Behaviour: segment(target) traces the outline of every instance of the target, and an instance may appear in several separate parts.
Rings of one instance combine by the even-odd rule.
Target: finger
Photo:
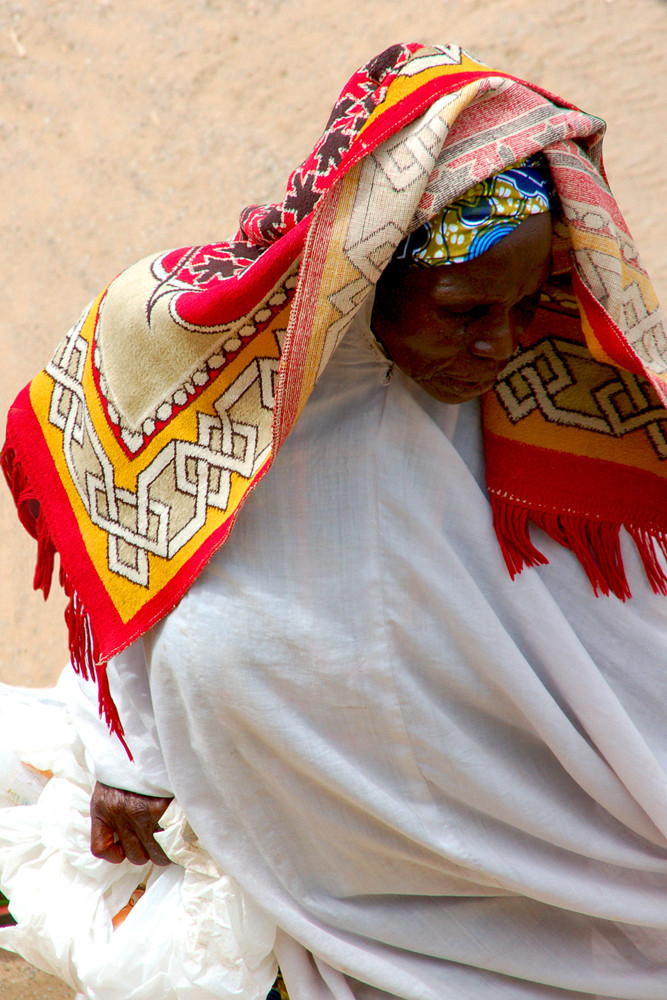
[[[96,827],[95,849],[100,856],[116,861],[126,857],[134,864],[143,865],[149,860],[160,866],[167,866],[171,862],[154,838],[154,834],[159,828],[159,821],[170,802],[171,798],[147,796],[108,786],[97,782],[91,801],[91,816],[103,825]],[[111,843],[109,833],[116,844]]]
[[[130,825],[123,823],[117,825],[117,833],[119,840],[119,845],[122,849],[126,858],[134,865],[142,866],[149,862],[150,856],[144,845],[142,840]]]
[[[131,817],[133,829],[148,857],[153,863],[159,866],[166,866],[170,864],[170,860],[154,837],[154,833],[161,830],[154,812],[150,814],[135,814]]]
[[[152,862],[158,866],[165,867],[171,864],[171,861],[157,841],[152,837],[150,841],[144,845]]]
[[[112,863],[117,864],[125,859],[124,849],[116,839],[112,828],[98,817],[94,816],[91,819],[91,853],[96,857]]]

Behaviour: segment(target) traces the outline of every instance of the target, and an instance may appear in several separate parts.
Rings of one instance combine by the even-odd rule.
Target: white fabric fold
[[[79,737],[86,749],[86,760],[89,771],[101,783],[147,795],[162,797],[172,795],[157,733],[148,684],[143,644],[139,641],[126,649],[108,664],[108,676],[125,730],[125,738],[133,756],[131,761],[119,740],[110,736],[105,722],[100,718],[96,685],[82,679],[71,670],[63,672],[59,682],[59,689],[68,703]]]
[[[138,753],[133,775],[119,769],[122,787],[172,789],[207,851],[278,923],[292,1000],[373,996],[373,989],[410,1000],[586,1000],[664,1000],[667,977],[667,736],[665,731],[667,602],[651,593],[632,545],[623,543],[634,599],[595,598],[576,558],[536,530],[535,537],[551,564],[510,581],[495,538],[483,478],[483,452],[476,403],[448,407],[429,398],[395,370],[386,385],[387,364],[371,347],[361,319],[342,342],[269,474],[248,501],[228,544],[211,561],[175,611],[144,638],[147,668],[117,670],[110,683],[125,725],[133,727],[129,705],[154,706],[152,750]],[[114,784],[113,766],[95,739],[98,773]],[[150,761],[161,747],[165,771]],[[128,730],[132,752],[141,740]]]

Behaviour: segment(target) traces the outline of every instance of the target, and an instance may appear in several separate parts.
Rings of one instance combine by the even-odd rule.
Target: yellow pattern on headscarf
[[[534,157],[513,168],[494,175],[476,184],[408,238],[396,256],[424,266],[437,266],[474,259],[479,256],[529,217],[550,210],[549,181],[542,157]]]

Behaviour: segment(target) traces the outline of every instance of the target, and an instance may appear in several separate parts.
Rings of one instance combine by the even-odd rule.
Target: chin
[[[454,405],[469,401],[482,395],[493,387],[494,382],[476,383],[453,382],[440,385],[425,381],[418,383],[429,395],[443,403]]]

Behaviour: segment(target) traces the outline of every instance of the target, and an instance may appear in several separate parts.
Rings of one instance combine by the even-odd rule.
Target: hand
[[[117,864],[127,858],[132,864],[143,865],[150,861],[159,866],[167,866],[171,862],[152,835],[160,829],[159,820],[173,799],[143,795],[111,787],[97,782],[91,800],[91,852],[96,857]]]

